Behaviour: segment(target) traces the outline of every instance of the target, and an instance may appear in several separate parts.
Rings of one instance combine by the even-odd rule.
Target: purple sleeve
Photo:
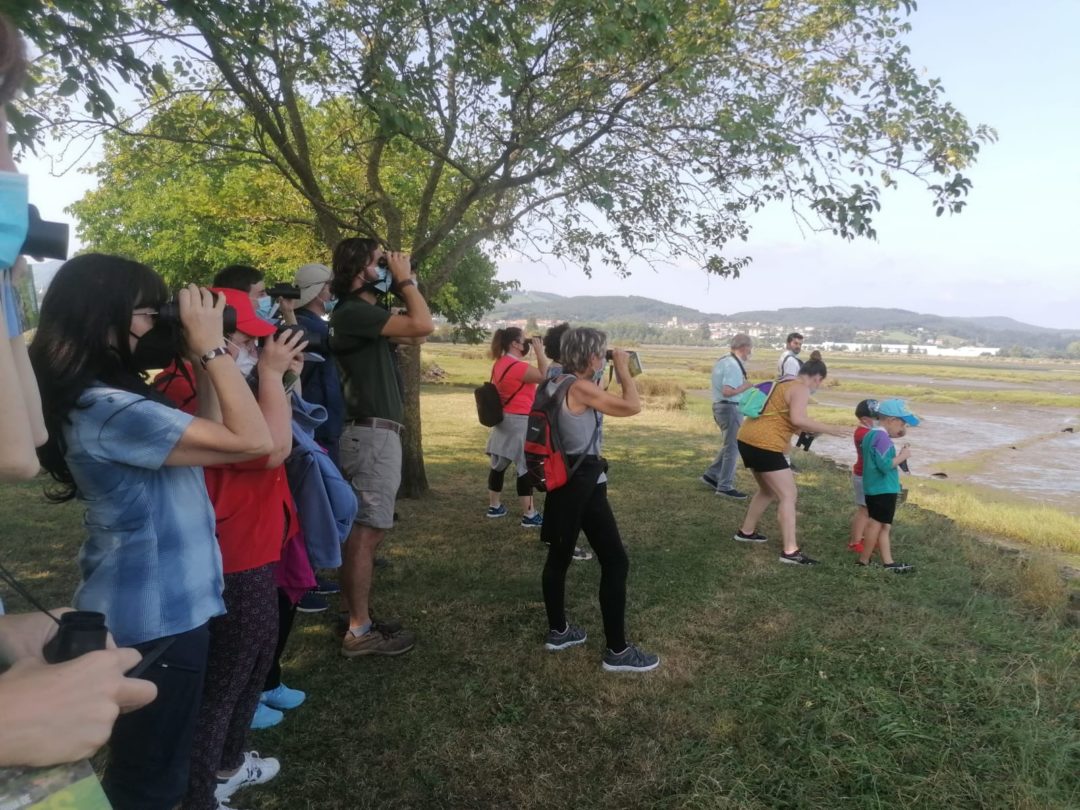
[[[888,471],[891,467],[890,453],[893,449],[893,444],[886,430],[876,429],[871,432],[869,448],[872,452],[869,457],[864,459],[864,464],[869,463],[873,464],[875,468],[883,472]]]

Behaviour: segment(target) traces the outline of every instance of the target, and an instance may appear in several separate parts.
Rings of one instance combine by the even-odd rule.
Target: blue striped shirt
[[[118,645],[128,646],[192,630],[224,612],[221,558],[215,536],[214,513],[207,494],[202,468],[163,465],[194,417],[134,393],[96,385],[84,392],[63,430],[65,457],[86,510],[84,524],[87,535],[79,554],[81,581],[74,598],[75,608],[102,612]]]

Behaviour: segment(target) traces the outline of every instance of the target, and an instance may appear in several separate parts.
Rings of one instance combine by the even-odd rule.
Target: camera
[[[265,291],[266,295],[275,300],[279,298],[290,300],[298,300],[301,296],[301,292],[298,286],[286,283],[279,283],[270,288]]]
[[[37,207],[31,204],[28,208],[28,229],[24,242],[19,252],[37,259],[68,259],[69,228],[67,224],[43,220]]]
[[[628,351],[628,366],[631,377],[635,377],[643,373],[643,368],[638,354],[634,351]],[[606,361],[611,361],[613,358],[613,349],[608,349],[605,356]]]
[[[801,432],[795,446],[801,448],[805,451],[809,450],[812,443],[816,437],[816,434]]]
[[[158,322],[179,326],[181,322],[178,302],[174,300],[164,303],[158,307]],[[237,328],[237,313],[234,307],[228,305],[224,308],[223,317],[223,334],[229,334],[235,332]],[[218,301],[219,293],[212,293],[214,304]]]

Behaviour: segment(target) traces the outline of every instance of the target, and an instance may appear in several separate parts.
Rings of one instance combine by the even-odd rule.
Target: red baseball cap
[[[235,309],[237,313],[237,331],[253,337],[265,337],[275,334],[277,326],[260,317],[256,314],[248,293],[230,288],[211,288],[212,292],[224,295],[227,304]]]

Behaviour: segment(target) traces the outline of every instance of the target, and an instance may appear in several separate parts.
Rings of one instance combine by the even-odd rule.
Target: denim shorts
[[[341,468],[345,478],[349,481],[358,501],[358,511],[354,523],[376,529],[392,529],[396,496],[401,480],[402,452],[399,434],[388,429],[369,426],[347,425],[339,443]]]
[[[856,506],[862,507],[866,507],[866,501],[864,493],[862,476],[852,475],[852,482],[854,493],[854,499]]]

